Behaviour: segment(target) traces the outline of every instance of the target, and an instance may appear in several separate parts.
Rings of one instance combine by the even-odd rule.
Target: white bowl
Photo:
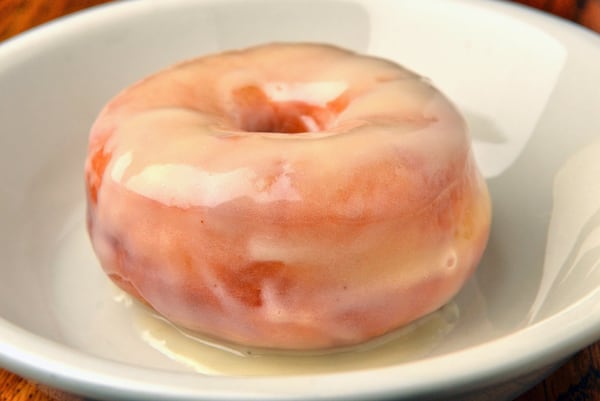
[[[568,356],[600,337],[600,176],[600,37],[557,19],[506,3],[462,0],[451,1],[269,1],[170,0],[128,2],[102,7],[49,24],[0,45],[0,316],[0,362],[4,367],[53,386],[98,399],[166,400],[367,399],[507,399],[526,389]],[[256,377],[256,359],[227,356],[235,365],[227,375],[200,374],[189,368],[220,351],[181,342],[138,307],[127,307],[101,272],[86,238],[82,169],[88,130],[100,107],[121,88],[162,67],[204,53],[264,42],[289,40],[328,42],[395,60],[429,77],[461,107],[472,129],[475,154],[489,182],[494,204],[494,223],[489,245],[478,272],[441,316],[444,320],[457,308],[461,313],[451,332],[404,348],[406,352],[372,363],[370,353],[352,354],[352,366],[328,363],[331,372],[322,372],[321,365],[293,373],[298,359],[277,360],[281,371]],[[189,351],[196,362],[180,363]]]

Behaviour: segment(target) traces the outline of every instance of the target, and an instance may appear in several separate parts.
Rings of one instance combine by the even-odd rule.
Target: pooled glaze
[[[165,357],[204,375],[241,376],[268,376],[331,373],[364,369],[379,368],[389,366],[423,357],[431,353],[456,326],[460,315],[459,307],[452,301],[436,311],[389,334],[350,348],[316,351],[274,351],[248,348],[233,344],[220,342],[204,338],[196,333],[175,326],[153,311],[134,301],[127,295],[121,292],[113,298],[130,316],[134,328],[142,341]]]
[[[460,288],[479,262],[489,232],[490,208],[487,189],[474,164],[464,122],[449,101],[428,82],[389,61],[361,56],[331,46],[278,44],[219,54],[182,63],[148,78],[123,91],[105,107],[92,128],[86,170],[88,197],[88,227],[94,248],[107,274],[121,287],[178,325],[221,339],[257,347],[285,349],[318,349],[356,344],[387,333],[443,306]]]

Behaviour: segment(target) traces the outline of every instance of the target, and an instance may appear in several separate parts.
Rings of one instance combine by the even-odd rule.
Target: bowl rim
[[[193,372],[185,373],[141,367],[94,356],[32,333],[0,317],[0,361],[16,373],[75,393],[103,397],[119,395],[136,399],[150,396],[156,400],[192,400],[201,395],[217,400],[301,400],[310,397],[331,400],[345,400],[396,395],[407,396],[422,396],[458,388],[466,392],[485,383],[495,384],[550,366],[597,339],[600,335],[600,303],[596,301],[600,293],[600,287],[560,312],[515,332],[464,350],[393,366],[347,372],[286,376],[245,377],[200,375]],[[548,333],[566,333],[571,336],[549,336]],[[460,360],[460,369],[456,369],[456,360]],[[354,384],[351,389],[347,388],[349,382]],[[481,364],[492,359],[493,363]]]
[[[24,376],[78,394],[102,397],[120,396],[135,399],[144,399],[149,396],[156,400],[192,400],[201,396],[217,400],[265,400],[274,399],[297,400],[313,397],[322,399],[343,400],[392,396],[416,396],[436,393],[459,387],[464,393],[484,383],[495,384],[553,364],[600,338],[600,287],[555,314],[514,332],[467,349],[394,366],[347,372],[291,376],[241,377],[224,377],[165,371],[126,364],[91,355],[30,332],[0,317],[0,361],[4,367]],[[0,60],[18,63],[31,52],[56,40],[60,41],[91,23],[105,24],[114,19],[118,8],[118,19],[125,19],[150,6],[174,7],[194,0],[162,0],[151,5],[141,1],[108,3],[60,18],[32,29],[0,44]],[[556,35],[573,33],[600,46],[600,36],[578,25],[521,5],[492,1],[487,3],[494,10],[504,10],[543,23],[551,24]],[[482,0],[457,0],[459,4],[480,5]],[[457,357],[461,362],[461,369],[456,369]],[[493,363],[481,364],[491,359]],[[347,383],[354,383],[349,389]]]

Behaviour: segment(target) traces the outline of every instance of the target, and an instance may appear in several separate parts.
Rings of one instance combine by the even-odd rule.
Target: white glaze
[[[122,293],[114,299],[126,308],[133,321],[141,340],[168,358],[202,374],[226,376],[271,376],[341,372],[359,369],[379,368],[424,357],[432,351],[455,327],[460,315],[458,306],[453,302],[407,326],[387,336],[352,348],[330,352],[299,352],[275,353],[258,349],[248,349],[232,344],[226,344],[207,338],[173,325],[154,312]]]
[[[384,60],[360,56],[334,47],[307,45],[268,45],[189,61],[150,77],[122,92],[105,107],[92,129],[87,169],[90,199],[90,234],[104,268],[116,282],[178,324],[216,337],[260,347],[308,349],[350,345],[384,334],[440,307],[450,299],[472,272],[482,252],[489,228],[489,201],[485,186],[474,165],[464,122],[450,102],[426,81],[401,67]],[[260,129],[281,127],[290,132],[265,132]],[[98,167],[98,156],[106,158],[106,169]],[[247,126],[260,132],[243,131]]]

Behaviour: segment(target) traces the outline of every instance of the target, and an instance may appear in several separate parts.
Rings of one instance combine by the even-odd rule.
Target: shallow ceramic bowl
[[[100,399],[174,400],[359,399],[507,399],[524,390],[572,353],[600,338],[600,122],[600,37],[580,28],[525,9],[498,2],[458,1],[221,1],[174,0],[127,2],[99,8],[45,26],[0,45],[0,365],[58,388]],[[428,77],[462,109],[470,126],[477,160],[488,180],[494,204],[494,222],[489,245],[478,272],[451,305],[461,315],[423,351],[369,365],[360,352],[352,356],[353,364],[322,371],[319,366],[302,372],[279,370],[253,378],[253,365],[241,357],[220,375],[196,373],[185,360],[185,351],[169,354],[156,331],[134,324],[145,312],[115,301],[124,300],[102,274],[89,246],[84,227],[85,208],[82,172],[88,129],[101,106],[123,87],[156,70],[180,60],[215,51],[271,41],[307,41],[330,42],[362,52],[391,58]],[[203,363],[202,351],[194,363]]]

